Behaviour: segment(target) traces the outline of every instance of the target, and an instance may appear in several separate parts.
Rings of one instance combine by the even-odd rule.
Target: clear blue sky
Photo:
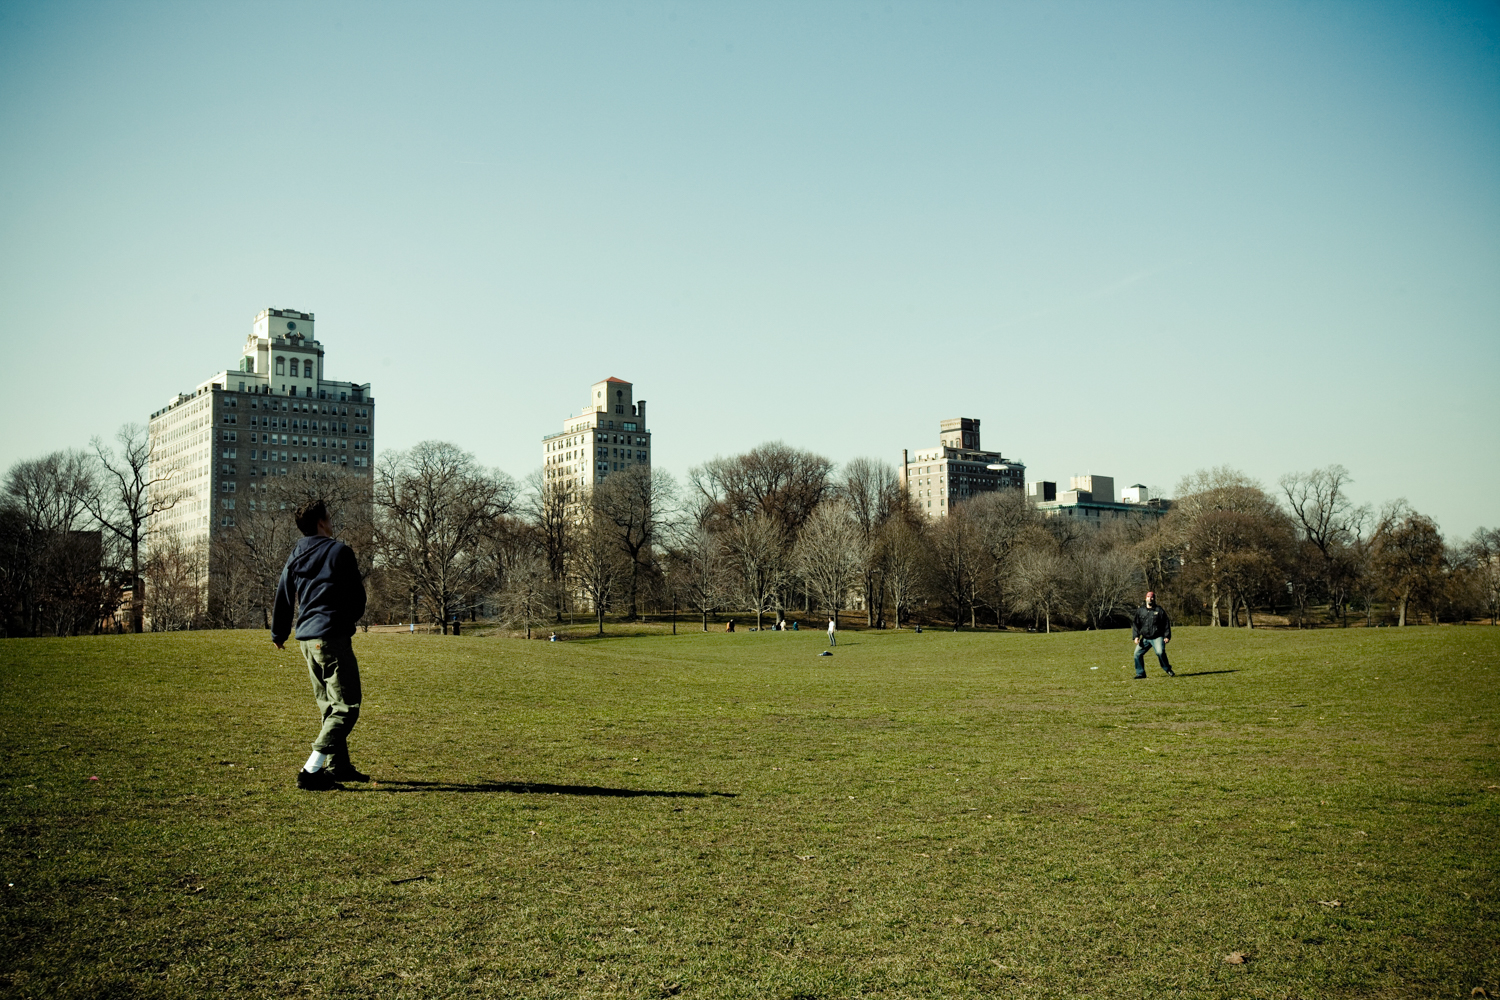
[[[1168,488],[1197,467],[1228,464],[1263,480],[1338,461],[1351,469],[1362,502],[1406,496],[1456,540],[1500,519],[1500,17],[1494,4],[1361,3],[473,4],[0,3],[0,318],[6,361],[0,465],[106,435],[236,361],[254,313],[269,305],[316,312],[332,377],[374,383],[382,449],[447,438],[519,478],[541,463],[539,439],[586,403],[589,383],[610,375],[632,380],[649,406],[659,465],[674,471],[775,438],[843,460],[935,445],[940,418],[981,417],[986,445],[1026,461],[1033,480],[1089,472]]]

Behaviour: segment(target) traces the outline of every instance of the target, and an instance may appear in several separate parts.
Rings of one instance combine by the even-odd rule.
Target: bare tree
[[[132,423],[121,427],[115,436],[121,450],[118,455],[96,437],[92,443],[96,467],[89,490],[78,497],[101,527],[115,537],[128,554],[131,592],[131,629],[139,634],[143,629],[142,548],[154,517],[171,509],[188,494],[176,481],[179,471],[158,456],[154,462],[148,431],[140,425]]]
[[[86,456],[73,452],[56,452],[40,459],[18,462],[5,474],[4,495],[24,516],[29,526],[40,533],[59,533],[81,528],[88,513],[84,499],[92,490],[91,470]]]
[[[763,614],[776,609],[779,590],[788,574],[788,540],[785,530],[772,515],[765,512],[754,512],[730,524],[725,532],[726,540],[739,572],[741,593],[746,603],[756,614],[757,628],[763,627]]]
[[[1281,478],[1280,486],[1288,508],[1304,537],[1318,552],[1323,567],[1317,580],[1330,603],[1330,617],[1342,619],[1349,592],[1351,567],[1348,551],[1368,516],[1368,508],[1355,506],[1347,494],[1347,485],[1353,481],[1347,469],[1337,464],[1305,473],[1291,473]]]
[[[771,517],[789,539],[794,539],[812,513],[834,490],[830,478],[834,463],[821,456],[791,448],[780,441],[762,445],[743,455],[714,459],[689,471],[690,489],[714,511],[717,520],[738,521],[757,513]]]
[[[119,578],[106,567],[101,532],[89,529],[91,520],[79,498],[91,491],[89,462],[77,452],[58,452],[40,459],[19,462],[8,471],[0,495],[0,543],[4,554],[0,564],[0,624],[9,635],[70,635],[93,630],[119,604]]]
[[[1050,633],[1051,618],[1066,606],[1065,596],[1068,568],[1064,559],[1052,546],[1039,545],[1026,549],[1018,558],[1016,568],[1016,603],[1021,609],[1031,612],[1043,627],[1045,632]]]
[[[1036,509],[1020,489],[1007,489],[978,495],[963,504],[965,514],[975,525],[975,539],[984,558],[976,568],[976,592],[995,612],[997,625],[1004,626],[1008,600],[1013,587],[1014,559],[1024,540],[1036,530],[1038,517]]]
[[[950,610],[955,631],[966,619],[972,628],[975,624],[975,608],[978,597],[978,573],[981,555],[976,526],[966,512],[967,505],[958,505],[945,517],[937,519],[928,530],[928,567],[932,591]]]
[[[861,528],[845,502],[836,499],[820,505],[805,524],[796,546],[796,566],[811,593],[836,621],[848,595],[859,579],[865,560],[865,545]]]
[[[1398,603],[1399,613],[1398,626],[1406,626],[1409,607],[1414,601],[1429,604],[1441,582],[1445,552],[1441,534],[1433,521],[1411,509],[1404,499],[1389,504],[1383,512],[1374,534],[1372,552],[1374,569],[1383,579],[1386,589]]]
[[[600,518],[590,517],[582,520],[575,531],[570,557],[570,570],[575,585],[589,600],[594,611],[599,636],[604,634],[604,617],[612,603],[621,579],[628,571],[612,526]]]
[[[901,493],[898,475],[890,464],[871,458],[857,458],[847,464],[839,492],[859,532],[857,552],[868,625],[874,626],[883,609],[884,582],[881,578],[883,548],[879,543],[881,529],[899,507]]]
[[[1284,567],[1292,548],[1289,523],[1279,511],[1215,509],[1198,516],[1184,536],[1185,546],[1197,556],[1185,561],[1184,577],[1208,589],[1212,597],[1213,617],[1217,622],[1219,597],[1226,599],[1229,626],[1238,625],[1239,609],[1244,608],[1247,627],[1253,627],[1253,605],[1275,588],[1284,590],[1287,574]]]
[[[144,600],[144,617],[149,618],[152,632],[175,631],[190,628],[201,621],[204,611],[203,583],[206,578],[202,546],[185,544],[175,531],[154,532],[143,574],[150,584]]]
[[[639,618],[639,583],[641,572],[653,555],[652,545],[666,519],[670,517],[676,502],[676,486],[669,473],[643,466],[634,466],[612,474],[591,491],[590,516],[612,527],[615,541],[628,558],[628,614],[631,619]]]
[[[1287,593],[1297,611],[1298,629],[1305,627],[1309,607],[1319,594],[1327,592],[1325,561],[1316,546],[1303,536],[1295,540],[1291,547],[1285,568]]]
[[[1468,557],[1473,564],[1479,587],[1481,600],[1494,626],[1500,616],[1500,529],[1478,528],[1466,547]]]
[[[561,622],[568,596],[566,581],[573,530],[582,501],[581,491],[569,480],[547,478],[542,469],[538,469],[528,477],[525,511],[539,538],[552,584],[551,591],[555,600],[554,619]]]
[[[532,628],[540,626],[551,618],[555,605],[550,567],[544,553],[532,552],[517,559],[511,566],[499,597],[500,618],[511,628],[524,628],[527,640],[531,638]]]
[[[1265,580],[1274,562],[1273,541],[1280,537],[1280,526],[1286,523],[1286,516],[1255,481],[1236,471],[1224,467],[1197,471],[1179,484],[1179,495],[1162,529],[1173,538],[1186,580],[1207,590],[1211,625],[1220,625],[1219,612],[1221,597],[1227,600],[1229,624],[1237,624],[1238,604]]]
[[[277,581],[289,554],[301,536],[293,518],[297,498],[282,487],[282,477],[246,483],[245,494],[239,500],[234,526],[222,531],[210,557],[213,562],[210,579],[233,581],[213,598],[214,616],[227,624],[250,624],[269,629]],[[363,565],[368,565],[371,554],[368,544],[354,547]],[[237,581],[244,581],[244,596],[240,597]],[[368,490],[366,486],[366,504],[368,508]],[[330,504],[331,513],[338,508]]]
[[[1122,545],[1109,545],[1104,537],[1090,545],[1076,547],[1066,560],[1071,603],[1083,612],[1095,630],[1104,628],[1114,615],[1132,606],[1141,588],[1142,577],[1136,561]]]
[[[1149,526],[1145,526],[1133,546],[1134,555],[1143,573],[1147,589],[1161,593],[1165,592],[1175,573],[1180,569],[1175,524],[1169,525],[1162,519],[1155,519]]]
[[[725,547],[719,536],[704,523],[690,523],[682,529],[676,545],[671,548],[673,585],[689,606],[701,615],[702,631],[708,631],[708,616],[723,606],[732,590],[731,569]]]
[[[882,564],[884,568],[884,581],[890,591],[895,613],[895,626],[900,628],[917,596],[921,593],[925,558],[924,543],[918,528],[904,517],[896,516],[888,520],[882,529],[880,539]]]
[[[382,458],[375,477],[373,499],[378,515],[376,523],[380,557],[389,569],[407,582],[415,621],[419,596],[433,609],[445,633],[450,616],[458,607],[460,598],[500,585],[487,541],[514,502],[514,486],[504,474],[481,469],[472,455],[447,442],[428,441],[405,452],[388,452]]]

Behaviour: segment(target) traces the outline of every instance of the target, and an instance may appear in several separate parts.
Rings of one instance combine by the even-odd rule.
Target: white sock
[[[311,773],[315,773],[323,768],[330,756],[314,750],[309,757],[304,767],[305,770]]]

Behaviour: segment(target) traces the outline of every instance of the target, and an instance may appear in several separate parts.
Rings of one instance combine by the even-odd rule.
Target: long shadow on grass
[[[627,798],[642,797],[693,798],[721,797],[730,798],[737,797],[737,793],[671,790],[630,789],[599,786],[517,782],[483,782],[474,784],[422,781],[381,781],[368,791],[397,793],[404,792],[500,793],[519,794],[548,794]]]
[[[1240,672],[1236,669],[1211,670],[1212,671],[1180,672],[1175,675],[1180,678],[1226,674]]]

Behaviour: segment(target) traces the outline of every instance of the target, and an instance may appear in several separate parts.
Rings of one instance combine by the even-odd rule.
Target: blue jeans
[[[836,646],[836,633],[833,631],[829,631],[828,635],[830,646]]]
[[[1144,659],[1146,651],[1149,648],[1155,651],[1160,667],[1167,673],[1172,673],[1166,650],[1166,642],[1162,637],[1153,639],[1142,639],[1135,649],[1134,658],[1135,676],[1140,677],[1146,676],[1145,663]]]

